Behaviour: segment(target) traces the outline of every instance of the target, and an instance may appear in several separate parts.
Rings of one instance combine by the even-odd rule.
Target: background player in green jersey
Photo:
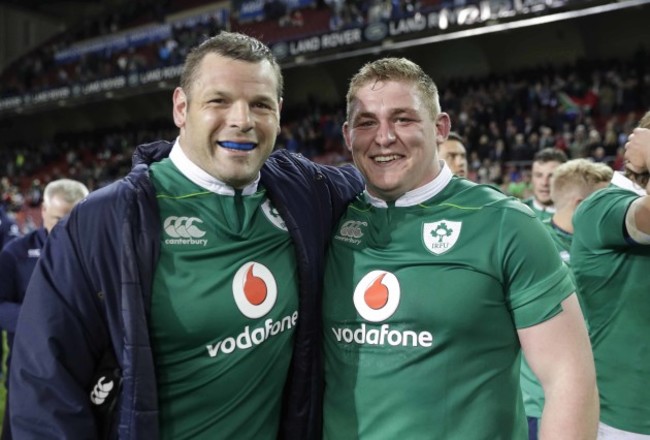
[[[550,233],[557,250],[562,260],[570,267],[570,248],[574,229],[572,223],[572,217],[578,205],[593,192],[608,185],[612,177],[613,171],[609,166],[584,159],[574,159],[560,165],[554,170],[551,182],[551,195],[555,208],[555,212],[552,218],[544,221],[544,225]],[[521,383],[525,409],[529,422],[529,440],[537,440],[537,428],[544,406],[544,395],[541,385],[523,357],[522,359]]]
[[[547,402],[542,419],[541,434],[544,439],[594,439],[598,408],[594,367],[586,328],[570,278],[541,222],[524,205],[493,188],[457,178],[437,155],[437,145],[445,141],[450,129],[449,116],[440,110],[437,87],[419,66],[403,58],[385,58],[365,65],[351,80],[347,98],[347,119],[343,127],[346,143],[366,180],[366,191],[348,207],[333,238],[327,263],[323,309],[325,369],[324,432],[325,439],[527,439],[527,427],[520,386],[521,347],[545,388]]]
[[[650,338],[650,278],[647,273],[650,268],[650,200],[647,177],[650,165],[650,111],[640,120],[640,126],[629,137],[625,152],[626,166],[632,181],[628,181],[616,172],[610,186],[593,194],[580,204],[574,216],[574,237],[571,248],[572,266],[589,325],[589,331],[594,353],[601,407],[599,440],[650,439]]]
[[[534,155],[531,173],[533,196],[523,201],[537,214],[541,221],[551,217],[555,211],[554,205],[550,192],[550,183],[553,172],[559,165],[567,161],[567,155],[561,150],[553,148],[546,148],[541,150]]]
[[[446,162],[454,175],[466,178],[468,171],[467,151],[463,142],[462,138],[458,133],[450,132],[447,139],[438,146],[438,154],[440,158]]]

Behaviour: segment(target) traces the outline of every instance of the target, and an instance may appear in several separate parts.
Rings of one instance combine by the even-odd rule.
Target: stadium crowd
[[[507,74],[439,82],[442,107],[450,114],[454,131],[462,136],[468,149],[468,178],[474,181],[499,185],[504,192],[523,198],[529,195],[530,166],[534,153],[546,147],[555,147],[565,151],[570,158],[589,157],[619,169],[622,161],[621,146],[642,112],[650,106],[650,63],[646,52],[641,48],[633,58],[578,62],[572,65],[557,66],[547,65]],[[129,3],[123,10],[81,22],[78,27],[52,40],[5,70],[0,83],[0,97],[26,93],[180,63],[189,49],[207,35],[212,35],[224,29],[255,31],[256,23],[240,23],[234,18],[225,21],[217,14],[200,15],[200,19],[179,21],[172,28],[172,35],[163,41],[149,42],[116,50],[110,49],[94,51],[62,61],[55,61],[55,54],[76,42],[105,36],[145,23],[160,22],[181,7],[174,1],[155,2],[142,0]],[[91,189],[103,186],[128,170],[133,146],[151,139],[171,137],[175,129],[169,119],[83,133],[60,133],[53,139],[13,143],[0,151],[3,166],[2,199],[23,223],[23,205],[34,206],[40,201],[33,199],[34,188],[43,187],[48,181],[67,175],[82,181]],[[350,156],[344,147],[340,128],[344,119],[343,105],[326,105],[312,100],[302,108],[285,108],[278,147],[301,153],[317,162],[335,164],[350,161]],[[315,2],[316,9],[325,8],[334,20],[339,17],[337,28],[412,14],[436,2],[362,0],[353,2],[327,1]],[[267,8],[267,22],[279,19]],[[290,17],[293,11],[288,10],[282,17]],[[207,2],[196,0],[194,6]]]

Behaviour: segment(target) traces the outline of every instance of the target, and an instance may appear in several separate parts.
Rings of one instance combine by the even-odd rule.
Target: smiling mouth
[[[221,147],[234,150],[245,151],[251,151],[257,147],[257,143],[247,142],[237,142],[227,141],[217,142]]]
[[[402,157],[396,154],[391,154],[393,155],[388,155],[376,156],[372,159],[376,162],[379,163],[388,163],[401,158]]]

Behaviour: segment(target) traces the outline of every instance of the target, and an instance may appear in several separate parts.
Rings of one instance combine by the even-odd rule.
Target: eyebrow
[[[394,116],[399,114],[408,113],[417,113],[416,109],[410,108],[403,108],[399,107],[401,108],[396,108],[391,110],[390,112],[390,116]],[[362,111],[357,114],[354,118],[355,120],[359,118],[372,118],[376,117],[376,113],[366,111]]]

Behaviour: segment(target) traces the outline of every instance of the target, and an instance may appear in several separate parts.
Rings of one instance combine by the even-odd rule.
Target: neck
[[[564,209],[565,210],[559,210],[553,215],[552,220],[555,225],[567,232],[572,233],[573,235],[574,231],[572,223],[573,211]]]

